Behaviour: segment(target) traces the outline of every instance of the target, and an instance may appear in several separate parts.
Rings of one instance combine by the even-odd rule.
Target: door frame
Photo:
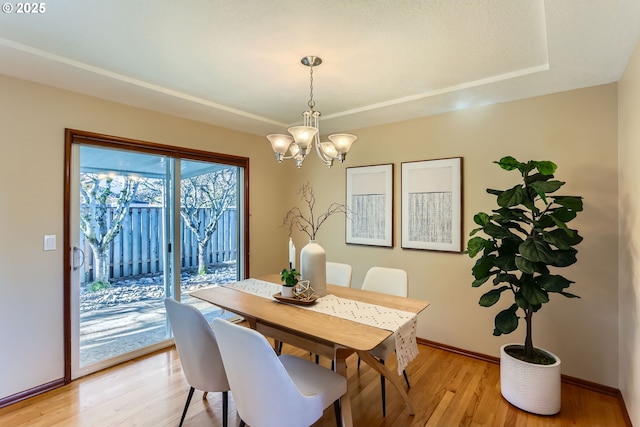
[[[210,152],[199,150],[101,134],[66,128],[65,132],[64,171],[64,223],[63,227],[64,237],[63,265],[64,331],[64,384],[70,383],[72,379],[72,329],[71,309],[72,288],[71,283],[72,267],[71,214],[72,149],[75,144],[92,145],[115,149],[121,149],[184,159],[210,162],[236,166],[241,169],[242,179],[241,195],[244,207],[240,227],[242,234],[239,251],[238,264],[238,271],[243,272],[243,277],[249,277],[249,158],[244,157]],[[179,251],[172,251],[174,255]]]

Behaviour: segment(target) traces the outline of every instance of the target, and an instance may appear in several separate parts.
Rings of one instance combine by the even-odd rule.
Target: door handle
[[[72,266],[74,271],[79,269],[83,266],[84,262],[84,253],[79,247],[75,246],[74,246],[72,250],[73,254],[72,255]],[[78,263],[79,260],[79,265]]]

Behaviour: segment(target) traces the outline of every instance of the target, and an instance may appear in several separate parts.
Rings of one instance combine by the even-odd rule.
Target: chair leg
[[[385,377],[382,375],[380,375],[381,388],[382,408],[383,417],[386,417],[386,390]],[[384,364],[385,362],[384,360],[380,360],[381,364],[385,365]]]
[[[340,400],[338,399],[334,401],[333,405],[336,418],[336,423],[337,427],[342,427],[341,411]]]
[[[203,394],[203,399],[207,400],[206,399],[208,395],[208,393],[206,390]]]
[[[315,356],[315,363],[318,364],[319,364],[319,356],[317,353]]]
[[[383,417],[387,416],[386,415],[386,397],[385,382],[385,378],[381,374],[380,379],[381,385],[382,405],[382,409]]]
[[[387,416],[386,415],[386,388],[385,379],[383,375],[381,375],[380,378],[381,383],[382,403],[382,407],[383,417]],[[408,388],[410,388],[410,385],[406,371],[407,370],[403,370],[404,379],[405,379]],[[385,361],[381,359],[380,358],[380,363],[384,365]],[[360,357],[358,360],[358,370],[360,366]]]
[[[227,427],[228,425],[228,391],[224,391],[222,392],[223,414],[223,427]]]
[[[194,392],[195,391],[194,387],[190,387],[190,388],[185,406],[182,415],[179,426],[180,427],[182,426],[191,400]]]

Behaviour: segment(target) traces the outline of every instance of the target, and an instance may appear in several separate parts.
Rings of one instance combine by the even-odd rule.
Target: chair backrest
[[[362,289],[398,296],[407,297],[408,295],[408,280],[406,271],[399,269],[380,267],[371,267],[367,272],[363,282]]]
[[[326,283],[342,286],[351,287],[352,269],[351,265],[347,264],[331,262],[326,262]]]
[[[214,332],[200,311],[189,305],[167,298],[165,302],[166,311],[171,325],[183,372],[188,383],[196,389],[209,392],[229,390],[229,385]]]
[[[294,427],[309,425],[322,416],[323,407],[316,402],[308,402],[308,400],[320,400],[319,396],[305,396],[300,393],[283,365],[265,337],[256,331],[216,317],[212,324],[220,345],[221,354],[239,415],[246,424],[255,427]],[[304,420],[309,420],[307,425]]]

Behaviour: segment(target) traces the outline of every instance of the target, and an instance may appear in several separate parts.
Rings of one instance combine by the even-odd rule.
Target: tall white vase
[[[304,280],[309,280],[311,286],[314,290],[316,295],[321,297],[326,295],[326,255],[324,249],[314,240],[310,240],[308,244],[303,247],[300,253],[300,266],[301,278]]]

